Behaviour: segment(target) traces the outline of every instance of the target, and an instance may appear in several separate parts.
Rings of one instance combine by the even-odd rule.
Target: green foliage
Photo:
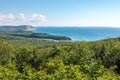
[[[33,39],[7,40],[0,39],[0,80],[120,80],[120,38],[115,38],[117,39],[111,39],[99,41],[89,42],[61,42],[45,41]]]
[[[31,58],[33,58],[32,51],[26,48],[24,48],[20,50],[18,54],[16,54],[16,61],[15,59],[16,65],[17,67],[20,72],[22,72],[24,68],[25,68],[28,63],[29,65],[29,60],[30,62]]]
[[[0,64],[3,65],[7,64],[12,57],[13,50],[13,46],[10,44],[9,44],[5,41],[4,40],[0,40]]]
[[[83,80],[88,80],[88,78],[84,73],[80,71],[80,66],[78,65],[74,65],[70,64],[68,67],[68,65],[64,65],[62,61],[58,59],[54,59],[56,60],[51,60],[47,63],[48,71],[50,74],[54,76],[55,80],[70,80],[75,79],[73,80],[78,80],[82,79]]]

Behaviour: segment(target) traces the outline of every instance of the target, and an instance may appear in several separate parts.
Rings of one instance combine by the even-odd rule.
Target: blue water
[[[92,41],[99,40],[109,38],[120,37],[120,28],[116,28],[104,27],[36,27],[33,31],[33,32],[46,33],[57,35],[68,36],[69,37],[73,40],[77,40]]]

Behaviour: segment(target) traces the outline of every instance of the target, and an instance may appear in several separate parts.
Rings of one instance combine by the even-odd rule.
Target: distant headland
[[[72,39],[66,36],[53,35],[48,33],[40,33],[32,32],[31,30],[35,29],[34,28],[33,26],[29,25],[21,25],[19,26],[0,26],[0,39],[9,39],[7,40],[16,39],[27,39],[25,38],[29,39],[27,38],[36,39],[42,39],[45,40],[43,39],[48,40],[70,40]]]
[[[30,25],[20,25],[18,26],[0,26],[0,31],[12,31],[25,30],[23,31],[27,30],[31,30],[35,28],[34,27]]]

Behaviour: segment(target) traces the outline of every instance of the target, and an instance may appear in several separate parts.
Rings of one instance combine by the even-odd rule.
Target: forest
[[[18,39],[14,38],[10,39],[5,38],[2,36],[0,36],[0,80],[120,80],[120,38],[112,38],[103,40],[86,42],[87,41],[61,42],[60,40],[60,42],[44,40],[24,38]],[[18,36],[19,34],[15,35]]]
[[[29,39],[27,38],[32,39],[42,39],[55,40],[71,40],[71,38],[65,36],[61,36],[49,34],[47,33],[36,33],[31,31],[19,30],[14,30],[16,31],[13,30],[9,31],[11,30],[7,31],[9,30],[6,31],[0,30],[0,38],[3,39],[3,38],[6,39],[10,39],[8,40],[14,39],[12,40],[17,39],[27,39],[25,38]]]

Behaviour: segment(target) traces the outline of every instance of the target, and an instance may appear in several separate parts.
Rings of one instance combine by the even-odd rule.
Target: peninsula
[[[12,31],[25,30],[30,30],[34,29],[34,27],[30,25],[20,25],[18,26],[0,26],[0,31]]]

